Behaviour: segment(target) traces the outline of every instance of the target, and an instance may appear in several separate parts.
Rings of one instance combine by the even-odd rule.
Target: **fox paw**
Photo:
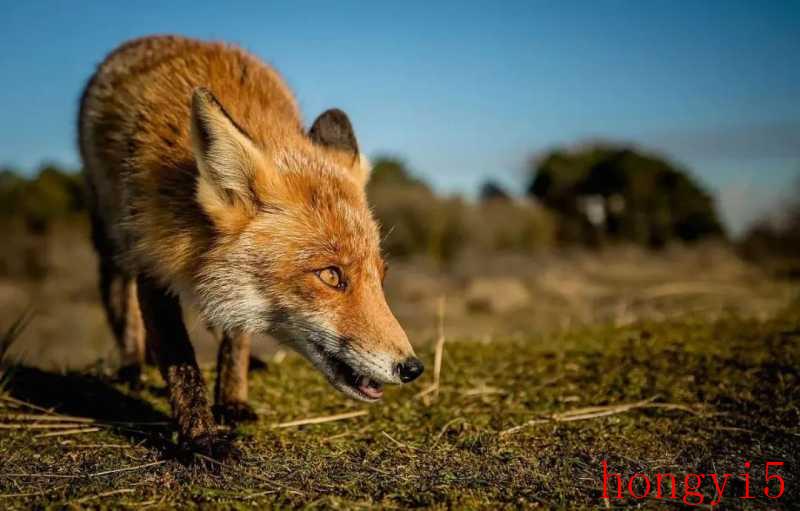
[[[140,390],[143,388],[142,369],[140,365],[136,364],[129,364],[131,365],[126,365],[118,369],[117,374],[117,379],[118,381],[127,385],[133,390]]]
[[[214,405],[212,409],[215,419],[218,424],[233,425],[240,423],[257,421],[258,417],[254,409],[247,402],[231,402]]]
[[[222,463],[228,461],[235,461],[241,459],[241,452],[233,443],[232,439],[228,435],[206,434],[193,439],[189,439],[181,441],[181,452],[187,459],[202,465],[216,465],[214,462]]]

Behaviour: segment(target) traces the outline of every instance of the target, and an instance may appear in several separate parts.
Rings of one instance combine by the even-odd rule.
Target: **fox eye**
[[[315,273],[320,280],[327,285],[336,289],[343,290],[347,287],[342,277],[341,270],[336,267],[329,267],[324,269],[315,271]]]

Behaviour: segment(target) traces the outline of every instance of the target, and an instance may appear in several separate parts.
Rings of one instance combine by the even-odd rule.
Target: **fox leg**
[[[248,372],[251,342],[250,334],[243,333],[223,333],[219,347],[217,365],[217,377],[215,387],[215,397],[214,414],[217,421],[234,424],[238,422],[257,420],[255,412],[247,402],[248,394]]]
[[[156,356],[160,370],[167,384],[174,418],[176,420],[182,444],[190,449],[214,456],[225,456],[230,446],[221,438],[215,435],[215,426],[207,398],[204,380],[197,363],[194,350],[183,322],[181,306],[177,297],[172,295],[163,287],[148,277],[140,275],[138,279],[138,294],[147,333],[148,343]]]
[[[121,366],[119,370],[120,378],[133,384],[140,382],[141,370],[145,360],[145,333],[138,301],[136,278],[128,276],[123,276],[118,274],[111,281],[109,288],[110,299],[107,309],[113,309],[116,320],[115,335],[117,339],[121,354]]]
[[[100,221],[93,221],[93,237],[100,261],[99,265],[100,275],[100,289],[102,300],[107,317],[120,351],[121,361],[119,372],[120,378],[134,385],[140,383],[141,368],[145,360],[145,333],[136,288],[136,278],[125,273],[114,261],[113,251]]]

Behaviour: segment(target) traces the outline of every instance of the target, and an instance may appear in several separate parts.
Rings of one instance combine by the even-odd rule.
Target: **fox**
[[[189,450],[224,456],[229,445],[216,425],[257,419],[248,401],[248,368],[252,335],[268,334],[302,354],[336,389],[352,399],[379,402],[387,384],[405,384],[418,378],[425,368],[387,302],[382,285],[388,268],[380,247],[379,227],[365,195],[371,167],[361,152],[349,117],[336,107],[325,111],[306,130],[295,98],[278,71],[239,46],[172,35],[155,35],[132,40],[116,48],[98,65],[81,96],[78,119],[79,146],[88,193],[92,240],[98,259],[100,296],[121,356],[119,376],[134,382],[151,356],[166,383],[180,444]],[[219,339],[213,407],[183,318],[184,308],[194,308]]]

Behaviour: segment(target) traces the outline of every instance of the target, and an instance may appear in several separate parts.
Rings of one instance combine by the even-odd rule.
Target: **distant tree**
[[[711,236],[724,236],[712,197],[696,183],[687,172],[662,158],[625,147],[597,145],[569,151],[557,150],[531,162],[532,179],[527,191],[560,216],[561,238],[570,241],[596,241],[605,237],[628,240],[657,247],[673,239],[692,241]]]
[[[414,177],[403,160],[395,157],[378,157],[372,163],[372,169],[368,186],[371,188],[376,188],[384,186],[390,186],[413,187],[423,189],[430,191],[428,185],[419,179]]]
[[[480,190],[480,197],[481,201],[491,201],[498,200],[505,201],[510,199],[510,195],[500,184],[493,180],[489,180],[484,182]]]
[[[463,205],[460,200],[438,197],[426,183],[413,175],[401,159],[384,157],[373,160],[373,168],[367,190],[369,199],[381,227],[381,234],[384,240],[383,246],[392,256],[405,257],[417,254],[424,254],[440,262],[446,262],[452,259],[464,244]]]

